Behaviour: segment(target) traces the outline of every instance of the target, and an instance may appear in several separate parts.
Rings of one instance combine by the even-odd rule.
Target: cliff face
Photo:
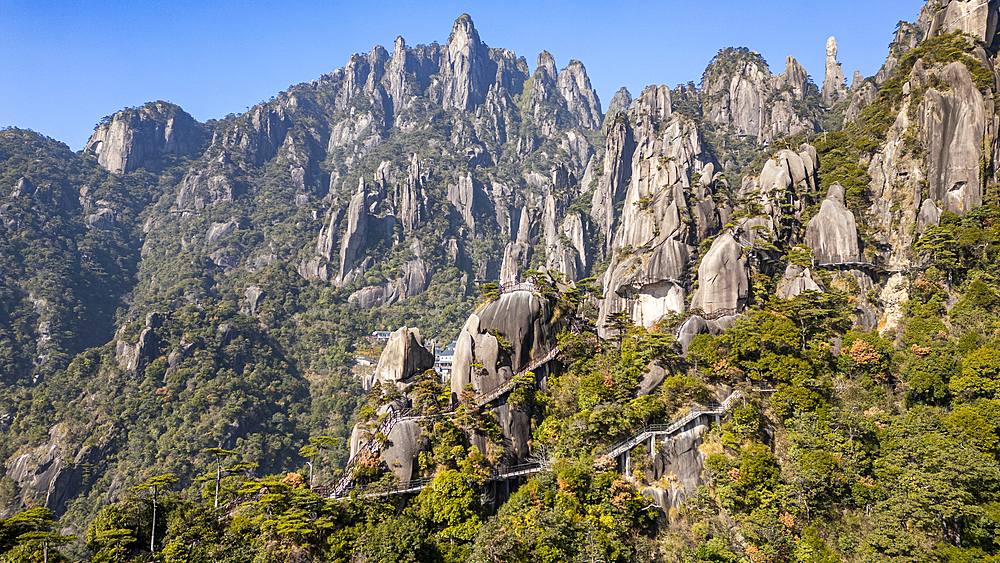
[[[289,351],[267,358],[270,368],[291,376],[306,370],[319,409],[376,381],[415,402],[414,380],[434,363],[420,334],[457,343],[449,394],[494,390],[553,347],[561,327],[551,302],[527,291],[508,292],[471,315],[485,283],[523,281],[530,270],[546,272],[563,285],[593,276],[602,296],[588,298],[603,338],[621,312],[646,329],[698,309],[676,332],[683,356],[696,335],[723,333],[737,315],[773,297],[790,298],[808,291],[848,290],[858,327],[891,330],[902,316],[909,284],[930,262],[915,244],[928,229],[978,208],[998,180],[995,56],[996,4],[954,0],[927,4],[915,23],[900,26],[882,72],[846,86],[832,37],[821,90],[791,55],[778,75],[750,49],[724,49],[709,65],[699,85],[650,85],[635,96],[623,87],[604,112],[582,63],[572,59],[562,68],[548,51],[529,62],[509,50],[487,46],[467,15],[457,19],[445,44],[409,46],[400,36],[389,51],[379,46],[351,57],[344,67],[208,127],[164,101],[120,112],[98,127],[82,156],[60,151],[30,135],[4,130],[4,158],[26,147],[0,174],[0,293],[4,298],[0,328],[0,378],[24,393],[74,364],[108,389],[153,398],[163,417],[173,416],[174,400],[201,392],[202,362],[233,381],[255,377],[249,334],[258,329]],[[67,460],[97,455],[77,437],[97,428],[87,421],[73,435],[49,423],[47,436],[21,434],[6,471],[22,492],[19,502],[63,506],[81,478]],[[259,405],[285,437],[296,433],[288,420],[321,420],[342,434],[352,424],[353,402],[337,414],[294,412],[293,393],[282,390]],[[687,490],[698,485],[697,431],[655,460],[654,478],[680,471]],[[514,459],[526,459],[533,429],[523,408],[502,403],[491,407]],[[414,458],[426,445],[416,424],[395,429],[385,460],[403,480],[415,474]],[[380,361],[356,381],[336,371],[363,365],[359,335],[404,324],[421,328],[396,330]],[[210,407],[216,444],[241,439],[252,417],[222,421],[226,403]],[[173,324],[141,323],[146,312],[184,312]],[[954,31],[967,32],[981,42],[931,47]],[[669,373],[662,365],[642,381],[641,392],[651,392]],[[810,269],[790,263],[795,248],[812,253]],[[77,167],[79,174],[33,166],[36,161]],[[79,356],[87,347],[104,345],[99,354]],[[160,179],[151,185],[140,168]]]
[[[198,154],[208,139],[208,130],[177,106],[166,102],[152,102],[136,109],[127,109],[116,113],[99,125],[89,140],[84,151],[96,156],[100,165],[113,173],[127,173],[145,167],[155,166],[163,155],[188,156]]]

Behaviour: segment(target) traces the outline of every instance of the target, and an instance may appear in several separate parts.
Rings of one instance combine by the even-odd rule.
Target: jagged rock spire
[[[831,36],[828,40],[826,46],[826,53],[827,51],[825,77],[822,92],[822,99],[824,103],[829,106],[844,98],[847,94],[846,81],[841,66],[837,61],[837,57],[838,49],[835,37]]]

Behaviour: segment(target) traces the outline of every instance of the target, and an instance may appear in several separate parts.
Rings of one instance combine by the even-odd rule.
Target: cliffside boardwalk
[[[630,452],[635,446],[648,441],[651,455],[655,450],[655,442],[658,436],[671,437],[684,429],[692,422],[702,417],[714,416],[717,423],[720,417],[731,409],[733,404],[744,396],[742,390],[735,390],[722,403],[704,408],[694,408],[689,412],[668,424],[649,425],[639,430],[628,438],[612,446],[604,455],[620,461],[620,465],[625,473],[629,472],[630,458]],[[759,389],[763,391],[768,391],[768,389]]]
[[[702,417],[715,417],[716,423],[720,422],[721,416],[729,412],[736,401],[744,397],[743,391],[736,390],[720,403],[703,408],[694,408],[668,424],[649,425],[637,431],[628,438],[615,444],[602,454],[618,461],[624,473],[628,473],[630,466],[630,451],[638,445],[648,441],[651,454],[655,449],[656,438],[664,436],[671,437],[681,432],[691,423]],[[545,469],[547,464],[542,462],[496,468],[487,479],[488,482],[507,480],[539,472]],[[395,489],[371,492],[369,496],[382,496],[415,493],[420,491],[431,482],[433,478],[418,478],[398,485]],[[345,471],[345,475],[331,493],[329,498],[343,498],[348,496],[353,478],[354,463],[349,463]],[[388,423],[388,428],[402,420],[416,420],[454,415],[454,411],[449,411],[438,415],[407,417],[407,411],[392,411],[398,415],[390,414],[379,427],[380,429]],[[522,374],[551,360],[559,352],[557,348],[518,374]],[[493,394],[503,388],[509,391],[514,387],[512,378],[489,394]],[[372,438],[361,451],[375,451],[370,445],[378,442]],[[758,387],[756,391],[773,392],[771,388]],[[355,461],[357,454],[351,461]]]
[[[390,405],[387,415],[380,423],[373,435],[348,462],[343,475],[331,492],[330,498],[341,498],[345,496],[353,480],[358,461],[364,452],[377,454],[382,447],[378,435],[388,437],[395,425],[400,422],[422,420],[433,418],[448,418],[455,415],[454,409],[439,414],[429,415],[408,416],[411,410],[407,409],[397,410]],[[514,390],[520,377],[553,360],[561,350],[557,345],[541,358],[534,361],[511,378],[488,392],[477,396],[472,402],[477,409]],[[517,471],[527,471],[527,466],[514,466],[522,468],[516,471],[512,467],[507,471],[491,476],[490,480],[499,480],[516,477],[525,474]],[[415,486],[422,488],[426,483],[419,485],[420,479],[407,482],[400,489],[387,494],[400,494],[408,492]],[[539,471],[537,467],[530,472]],[[539,467],[538,464],[528,464]]]

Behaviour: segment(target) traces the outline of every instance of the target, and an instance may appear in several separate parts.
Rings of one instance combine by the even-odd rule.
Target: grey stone
[[[347,285],[352,279],[349,275],[352,271],[359,254],[367,243],[369,222],[367,193],[363,178],[361,179],[357,190],[351,200],[348,210],[348,225],[342,239],[340,254],[340,267],[337,279],[337,286]]]
[[[167,154],[185,156],[194,154],[207,139],[205,131],[191,116],[175,105],[160,101],[147,104],[140,108],[122,110],[113,115],[110,120],[99,125],[89,139],[84,152],[96,155],[100,166],[114,173],[128,173],[151,164],[153,160]]]
[[[776,295],[782,299],[790,299],[800,294],[805,291],[824,291],[821,281],[814,280],[810,269],[795,265],[789,264],[777,286]]]
[[[423,346],[423,341],[418,330],[402,327],[392,333],[380,357],[375,370],[375,379],[381,382],[394,384],[410,378],[432,368],[434,363],[434,355]]]
[[[835,183],[830,188],[826,197],[821,205],[820,212],[808,222],[806,230],[806,243],[812,250],[817,264],[834,264],[860,261],[860,256],[857,231],[854,215],[844,204],[844,189],[839,183]]]
[[[692,298],[691,307],[701,309],[707,313],[712,313],[721,309],[736,309],[744,304],[747,297],[748,283],[746,260],[742,255],[742,247],[728,231],[716,237],[710,249],[702,260],[698,270],[699,287]]]
[[[922,234],[925,229],[929,226],[938,226],[942,211],[932,200],[926,199],[921,206],[919,212],[917,219],[917,233]]]
[[[941,93],[935,88],[928,89],[918,110],[917,119],[928,144],[927,152],[929,163],[928,174],[930,199],[942,203],[942,209],[960,214],[982,203],[982,187],[979,181],[980,163],[986,115],[983,97],[973,82],[966,66],[960,62],[955,62],[936,73],[949,87]]]
[[[831,37],[827,40],[826,47],[826,64],[825,75],[821,95],[824,104],[831,106],[838,101],[845,98],[847,94],[846,81],[841,66],[837,61],[837,55],[838,49],[835,37]]]

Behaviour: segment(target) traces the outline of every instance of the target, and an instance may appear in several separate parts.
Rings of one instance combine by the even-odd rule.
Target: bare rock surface
[[[948,65],[936,74],[949,86],[943,91],[933,88],[928,89],[918,111],[918,121],[927,143],[929,164],[928,173],[930,200],[943,202],[943,209],[961,214],[973,207],[982,203],[982,188],[979,177],[985,121],[985,109],[983,97],[973,82],[966,66],[959,61]]]
[[[375,372],[375,380],[385,383],[394,384],[420,374],[434,366],[434,355],[423,346],[423,340],[418,329],[402,327],[392,333],[379,359]]]
[[[746,261],[742,254],[742,247],[730,232],[726,232],[717,236],[708,252],[703,259],[698,269],[699,288],[692,298],[691,308],[699,308],[709,314],[722,309],[736,309],[745,303],[749,286],[747,274]]]
[[[833,36],[827,40],[826,47],[826,61],[825,76],[821,93],[823,103],[829,106],[846,97],[847,93],[846,81],[841,66],[837,61],[837,57],[838,49],[836,40]]]
[[[117,173],[127,173],[147,166],[160,157],[167,154],[186,156],[194,154],[200,149],[207,139],[205,131],[191,116],[176,105],[161,101],[147,104],[139,108],[120,111],[98,126],[86,145],[85,152],[96,155],[99,164],[109,171]]]
[[[776,295],[782,299],[790,299],[800,294],[805,291],[823,291],[822,281],[818,281],[814,279],[809,268],[804,268],[800,266],[789,264],[777,286]]]
[[[809,221],[806,230],[806,243],[812,250],[817,264],[835,264],[860,261],[860,256],[856,224],[854,215],[844,204],[844,189],[839,183],[835,183],[829,189],[826,197],[821,205],[820,212]]]

